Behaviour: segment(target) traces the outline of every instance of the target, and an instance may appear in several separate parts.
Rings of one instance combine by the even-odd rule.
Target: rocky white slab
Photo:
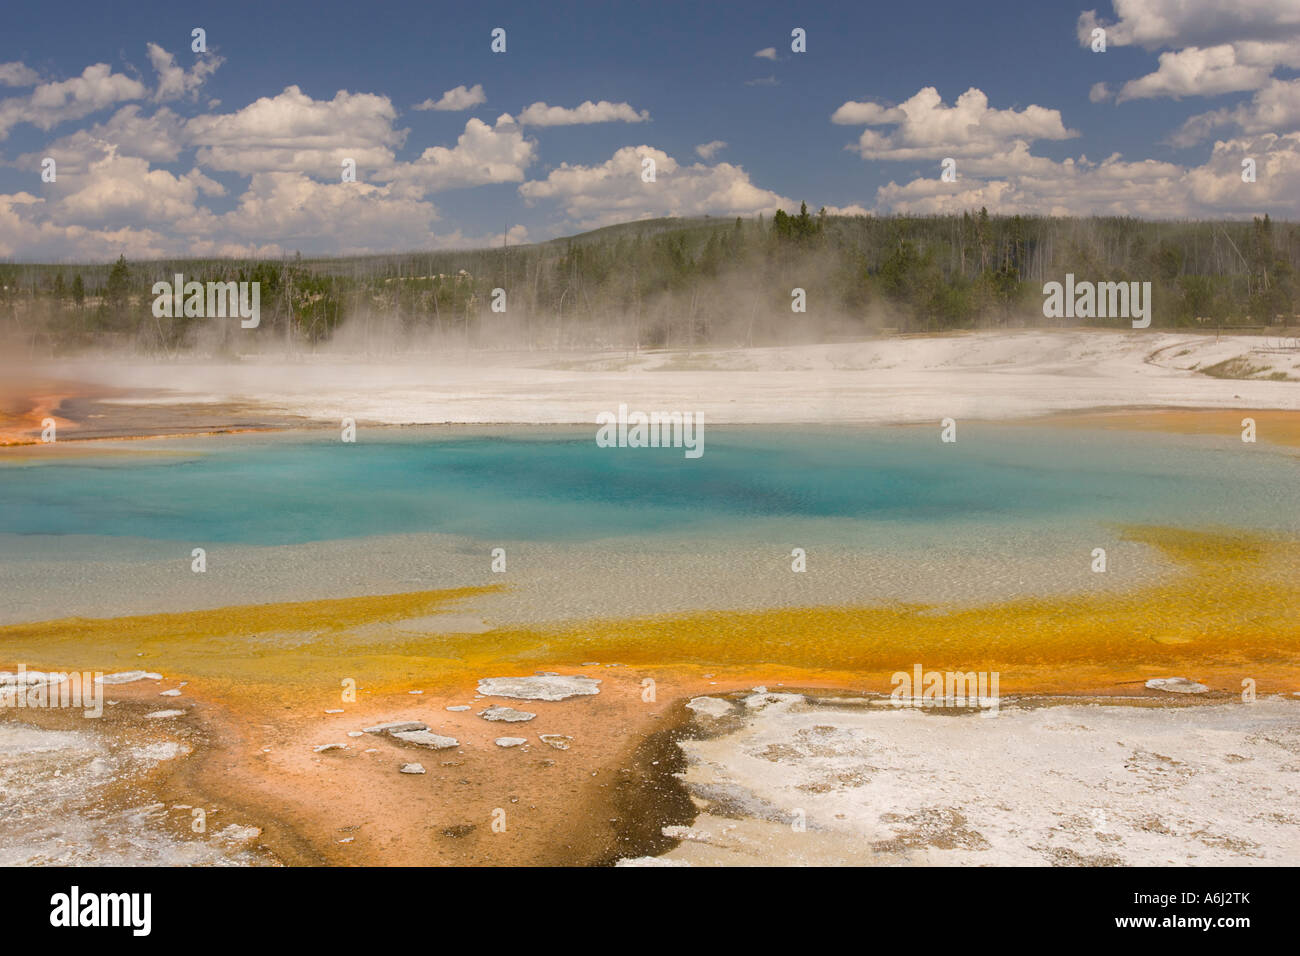
[[[101,676],[96,679],[96,683],[107,684],[123,684],[143,680],[162,680],[161,674],[138,670],[134,671],[120,672]]]
[[[499,677],[480,679],[477,690],[481,695],[533,700],[558,701],[577,696],[595,695],[599,693],[600,680],[576,675],[547,674],[524,677]]]
[[[1205,693],[1209,690],[1207,686],[1182,677],[1173,677],[1171,678],[1156,678],[1146,681],[1145,686],[1149,689],[1153,689],[1176,693],[1190,693],[1194,694]]]
[[[460,742],[455,738],[440,735],[424,730],[414,730],[401,732],[392,732],[391,736],[402,742],[433,749],[448,749],[458,747]]]
[[[427,724],[416,721],[407,721],[403,722],[393,722],[362,728],[365,733],[375,734],[394,733],[413,731],[428,730]]]
[[[732,712],[733,708],[731,703],[720,698],[703,696],[694,698],[685,705],[689,709],[701,715],[717,718]]]
[[[521,722],[529,721],[535,718],[537,714],[500,706],[494,706],[479,712],[478,715],[484,719],[492,721]]]

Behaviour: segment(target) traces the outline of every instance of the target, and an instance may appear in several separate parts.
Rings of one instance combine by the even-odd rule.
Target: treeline
[[[1300,305],[1300,226],[1263,217],[1250,222],[1156,222],[1127,218],[994,217],[984,211],[933,217],[836,217],[803,209],[766,220],[669,219],[625,223],[566,239],[514,247],[326,259],[149,261],[80,266],[0,264],[0,330],[38,354],[107,346],[168,353],[191,349],[237,352],[263,346],[309,348],[340,340],[365,348],[445,347],[624,348],[754,345],[862,336],[884,328],[911,331],[1060,324],[1042,317],[1043,284],[1073,273],[1078,280],[1152,282],[1153,327],[1294,324]],[[235,320],[154,317],[152,285],[180,273],[187,281],[260,282],[261,322],[256,330],[243,330]]]

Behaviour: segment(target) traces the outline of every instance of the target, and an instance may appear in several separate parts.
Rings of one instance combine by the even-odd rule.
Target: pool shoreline
[[[1238,405],[1148,405],[1136,403],[1115,405],[1084,405],[1054,412],[1030,411],[1023,415],[967,416],[959,420],[970,424],[1114,428],[1122,430],[1154,431],[1175,434],[1240,436],[1242,418],[1254,418],[1259,426],[1258,441],[1300,448],[1300,411],[1281,407]],[[126,424],[120,433],[85,434],[86,418],[55,418],[59,425],[56,442],[45,442],[35,421],[25,429],[16,428],[17,419],[6,429],[0,420],[0,457],[39,447],[55,455],[60,447],[90,448],[121,443],[171,439],[222,438],[244,435],[295,433],[338,433],[338,421],[269,414],[261,416],[274,420],[263,424],[240,423],[239,416],[248,412],[249,406],[242,403],[217,403],[196,406],[219,420],[208,427],[191,430],[135,422]],[[476,430],[511,429],[567,430],[590,426],[594,442],[596,423],[574,421],[460,421],[399,423],[357,420],[356,427],[381,434],[420,430],[443,434],[473,434]],[[830,428],[925,428],[939,425],[908,418],[895,421],[814,419],[771,422],[708,422],[708,427],[741,432],[806,425]],[[149,406],[153,417],[177,415],[177,405]],[[63,395],[46,401],[40,407],[41,414],[56,412]]]

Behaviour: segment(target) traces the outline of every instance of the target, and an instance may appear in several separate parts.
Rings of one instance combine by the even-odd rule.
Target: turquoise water
[[[0,467],[0,553],[21,547],[22,535],[91,535],[173,541],[275,545],[408,532],[442,532],[489,540],[586,541],[622,536],[704,539],[714,543],[800,529],[834,543],[878,547],[941,543],[947,536],[990,527],[1032,530],[1131,522],[1200,527],[1216,524],[1291,532],[1300,524],[1297,464],[1292,452],[1228,439],[1027,427],[965,425],[956,444],[940,443],[937,428],[774,427],[708,429],[703,458],[685,459],[681,449],[609,449],[596,446],[593,428],[530,428],[480,432],[422,429],[367,431],[355,445],[309,433],[141,443],[141,455],[70,458]]]

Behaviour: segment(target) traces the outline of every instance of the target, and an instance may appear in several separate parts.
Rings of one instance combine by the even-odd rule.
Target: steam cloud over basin
[[[1300,409],[1300,359],[1267,337],[1075,330],[1025,330],[772,348],[653,351],[552,352],[421,350],[421,344],[375,333],[286,361],[282,356],[249,354],[240,362],[151,362],[118,356],[17,366],[5,371],[14,380],[64,380],[113,390],[96,408],[96,422],[77,422],[75,434],[132,434],[167,423],[170,409],[191,408],[214,428],[230,422],[305,418],[337,426],[341,419],[399,425],[452,423],[590,424],[625,403],[631,410],[702,413],[709,424],[822,422],[883,423],[1016,418],[1061,411],[1120,406],[1221,407]],[[1250,379],[1215,377],[1200,370],[1236,366],[1252,370]],[[114,430],[114,419],[130,407],[149,414]],[[253,350],[268,339],[235,330],[241,347]]]

